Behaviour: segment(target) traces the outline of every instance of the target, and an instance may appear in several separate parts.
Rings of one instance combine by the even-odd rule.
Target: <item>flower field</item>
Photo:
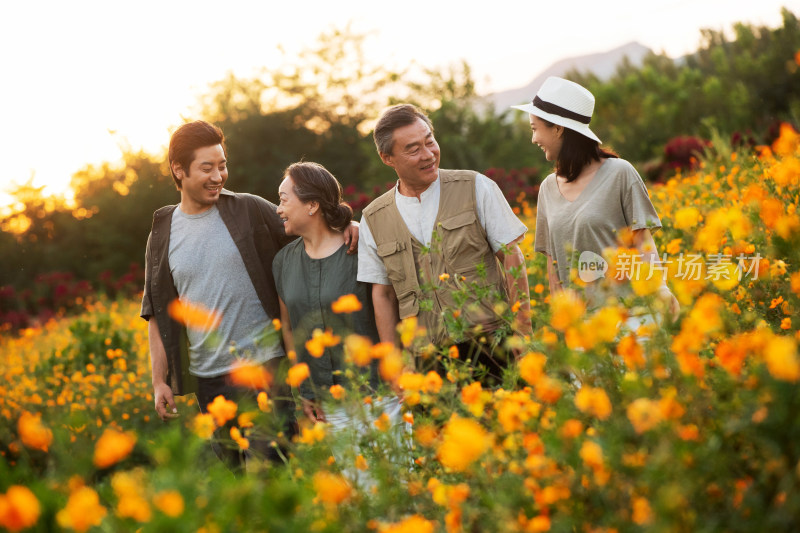
[[[382,376],[403,390],[405,428],[392,428],[381,415],[360,434],[332,434],[324,424],[306,425],[285,454],[285,464],[251,464],[247,476],[233,477],[216,458],[207,443],[215,427],[234,419],[229,445],[247,449],[272,401],[264,395],[252,407],[221,402],[203,416],[191,399],[179,399],[180,418],[165,424],[154,414],[145,323],[138,316],[138,302],[122,300],[87,304],[83,314],[0,336],[0,528],[9,531],[362,531],[367,532],[510,531],[793,531],[800,527],[800,320],[796,311],[800,308],[800,136],[786,125],[775,144],[753,153],[718,145],[697,169],[649,188],[665,229],[655,233],[662,271],[682,306],[680,317],[661,328],[620,329],[620,324],[634,310],[662,312],[655,284],[639,271],[629,276],[631,290],[598,310],[588,310],[582,300],[570,294],[547,297],[544,259],[533,253],[535,208],[523,192],[516,197],[519,210],[531,229],[524,243],[531,289],[534,338],[513,340],[523,355],[498,390],[484,390],[454,352],[441,350],[448,375],[403,372],[401,351],[351,336],[322,333],[310,340],[317,352],[342,341],[354,367],[379,359]],[[363,418],[379,401],[339,387],[330,396]],[[610,273],[654,268],[633,263],[625,243],[606,255]],[[417,334],[414,321],[401,324],[402,343],[409,345]],[[289,374],[294,385],[308,378],[299,364]],[[621,284],[608,272],[603,283],[612,291]],[[348,312],[360,304],[343,299],[339,311]],[[265,377],[242,371],[242,380],[262,381]],[[510,318],[519,306],[501,310]]]

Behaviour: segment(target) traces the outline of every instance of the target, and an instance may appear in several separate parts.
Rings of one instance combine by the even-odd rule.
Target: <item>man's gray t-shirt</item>
[[[537,204],[537,217],[534,249],[547,255],[556,262],[559,280],[564,287],[570,285],[570,270],[582,252],[588,251],[602,256],[604,249],[618,247],[618,231],[623,228],[640,229],[661,227],[661,222],[650,200],[646,187],[638,173],[630,163],[618,158],[606,158],[593,178],[574,201],[569,201],[560,193],[555,174],[551,174],[541,183]]]
[[[260,363],[285,354],[279,342],[269,347],[256,347],[254,341],[257,335],[264,330],[270,320],[261,303],[237,248],[215,204],[211,209],[195,215],[186,215],[179,207],[173,211],[169,244],[169,266],[176,288],[181,299],[221,313],[221,321],[215,332],[187,328],[190,357],[190,374],[201,377],[213,377],[230,372],[239,357]]]

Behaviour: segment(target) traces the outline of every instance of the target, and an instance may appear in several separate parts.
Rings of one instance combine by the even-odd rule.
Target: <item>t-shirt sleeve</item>
[[[359,228],[358,254],[358,269],[357,280],[361,282],[387,285],[391,284],[385,267],[383,262],[377,253],[377,247],[366,219],[362,218]]]
[[[623,208],[626,221],[633,230],[648,228],[654,229],[662,227],[659,217],[651,201],[646,187],[642,179],[633,166],[626,162],[625,169],[625,189],[623,197]]]
[[[546,254],[551,255],[549,248],[549,229],[547,221],[546,192],[546,179],[540,186],[537,198],[537,206],[536,225],[534,245],[534,251]]]
[[[145,281],[143,294],[140,312],[140,316],[146,320],[149,320],[153,315],[153,308],[151,298],[151,271],[150,248],[152,233],[148,237],[146,248],[145,261]]]
[[[503,246],[512,242],[527,233],[527,228],[514,213],[497,184],[487,177],[481,174],[477,174],[476,181],[476,197],[478,216],[487,234],[488,241],[492,249],[496,254]]]

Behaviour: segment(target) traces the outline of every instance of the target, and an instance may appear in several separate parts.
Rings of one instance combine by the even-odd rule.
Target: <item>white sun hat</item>
[[[575,131],[589,138],[601,143],[600,139],[591,131],[588,125],[592,117],[595,101],[594,96],[583,86],[565,79],[551,76],[546,79],[531,103],[511,106],[513,108],[521,110],[553,123]]]

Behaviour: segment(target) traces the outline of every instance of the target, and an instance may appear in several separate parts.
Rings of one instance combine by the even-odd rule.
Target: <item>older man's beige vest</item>
[[[426,329],[427,337],[424,344],[431,343],[438,346],[496,330],[503,323],[494,308],[498,300],[507,301],[507,294],[500,266],[488,242],[486,233],[478,218],[475,188],[476,172],[463,170],[440,170],[440,202],[430,250],[413,237],[402,218],[395,203],[395,187],[372,202],[363,213],[398,299],[400,319],[417,316],[419,325]],[[459,316],[470,328],[466,332],[457,325]]]

